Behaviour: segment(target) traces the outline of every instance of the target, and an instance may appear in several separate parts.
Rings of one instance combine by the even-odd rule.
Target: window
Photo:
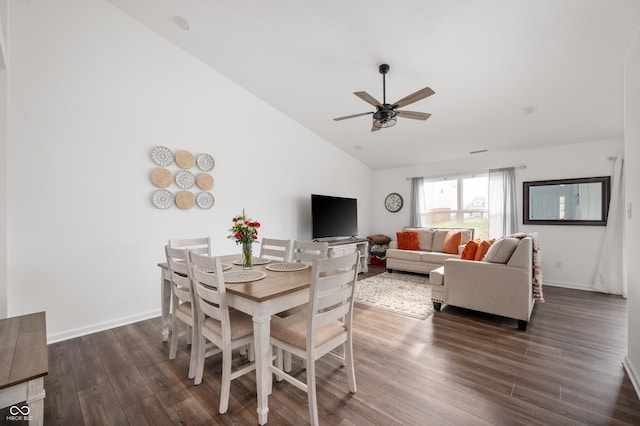
[[[455,179],[441,179],[424,182],[424,192],[423,196],[424,204],[421,209],[421,222],[425,225],[431,227],[474,227],[476,238],[488,238],[488,175],[475,175],[473,176],[459,177]]]

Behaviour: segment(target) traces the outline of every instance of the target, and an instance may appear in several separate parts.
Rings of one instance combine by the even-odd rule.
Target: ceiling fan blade
[[[346,116],[335,118],[334,117],[334,121],[339,121],[352,118],[373,114],[373,112],[365,112],[367,113],[362,113]]]
[[[372,105],[377,107],[382,105],[380,102],[366,92],[362,91],[360,92],[354,92],[354,94],[366,102]]]
[[[392,104],[394,108],[402,107],[410,104],[425,98],[434,94],[435,93],[430,87],[426,87],[413,93],[405,97],[393,104]]]
[[[396,115],[406,118],[420,120],[426,120],[432,115],[429,113],[418,112],[412,111],[407,111],[399,110],[395,112],[398,114]]]
[[[380,127],[372,126],[371,131],[372,132],[379,131],[381,128]]]

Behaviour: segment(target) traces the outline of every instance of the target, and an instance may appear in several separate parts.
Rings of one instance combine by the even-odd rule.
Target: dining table
[[[256,374],[257,400],[257,412],[259,424],[266,424],[268,416],[268,398],[271,391],[272,375],[269,367],[272,362],[272,348],[270,342],[270,323],[272,315],[304,304],[309,301],[309,290],[312,276],[311,267],[303,264],[296,266],[292,264],[255,258],[251,270],[243,270],[241,264],[241,255],[219,256],[225,270],[225,280],[228,306],[250,315],[253,320]],[[167,262],[157,264],[161,270],[161,303],[163,340],[168,340],[170,330],[171,290]],[[251,279],[253,275],[260,278]],[[240,279],[244,282],[234,282]]]

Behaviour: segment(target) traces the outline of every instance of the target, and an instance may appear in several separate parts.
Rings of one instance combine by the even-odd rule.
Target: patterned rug
[[[395,272],[391,273],[385,272],[378,275],[361,280],[357,282],[355,292],[355,302],[390,311],[415,318],[425,319],[431,316],[434,311],[431,297],[431,287],[428,280],[428,276]]]

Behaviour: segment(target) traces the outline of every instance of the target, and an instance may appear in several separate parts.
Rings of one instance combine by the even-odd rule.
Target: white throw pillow
[[[506,264],[507,263],[520,242],[520,239],[507,237],[503,237],[495,241],[488,250],[483,259],[486,262]]]
[[[434,234],[432,248],[430,249],[434,252],[442,252],[444,244],[445,239],[450,230],[448,229],[437,229]]]

